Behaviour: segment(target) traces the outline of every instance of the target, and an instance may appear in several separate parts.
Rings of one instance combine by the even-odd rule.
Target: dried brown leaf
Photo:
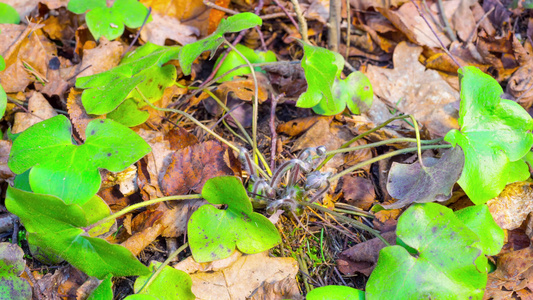
[[[506,186],[499,196],[488,201],[487,204],[494,219],[497,224],[504,229],[512,230],[520,227],[523,222],[529,213],[533,211],[533,203],[531,200],[533,197],[533,184],[526,182],[515,182]]]
[[[33,125],[42,121],[58,115],[42,94],[34,91],[29,100],[28,105],[28,109],[29,113],[21,112],[16,113],[15,116],[14,124],[12,128],[12,133],[19,133],[25,130]]]
[[[349,204],[362,209],[366,211],[371,207],[374,202],[375,197],[375,193],[374,186],[371,180],[361,177],[353,177],[350,175],[346,175],[342,177],[343,183],[342,189],[345,201]]]

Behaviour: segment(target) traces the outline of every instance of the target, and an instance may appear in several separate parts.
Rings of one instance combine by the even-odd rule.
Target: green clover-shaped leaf
[[[87,25],[90,31],[97,41],[102,35],[110,41],[122,35],[124,31],[125,26],[132,28],[136,28],[141,27],[148,13],[148,9],[143,4],[136,0],[116,0],[111,8],[107,8],[105,0],[71,0],[68,5],[67,9],[77,14],[81,14],[89,10],[86,16]],[[152,20],[151,15],[147,21],[148,22]]]
[[[345,286],[327,285],[329,286],[324,286],[314,289],[307,294],[306,297],[307,300],[365,300],[365,292],[351,287]]]
[[[76,87],[85,89],[82,95],[82,102],[84,107],[88,113],[97,115],[106,114],[114,110],[128,98],[133,98],[138,103],[138,107],[142,107],[146,105],[142,97],[135,88],[137,87],[148,101],[155,102],[161,98],[166,88],[173,84],[177,75],[176,68],[172,65],[161,66],[172,59],[177,58],[180,48],[175,46],[173,47],[159,46],[151,43],[146,43],[128,55],[121,61],[120,65],[108,71],[93,75],[79,78],[76,81]]]
[[[475,205],[477,206],[472,206],[456,211],[455,214],[463,223],[466,226],[475,233],[476,233],[480,240],[479,246],[486,255],[497,255],[501,250],[504,244],[504,239],[505,233],[494,220],[489,210],[487,205]]]
[[[237,32],[248,29],[253,27],[262,25],[262,19],[253,13],[245,12],[234,15],[222,20],[218,26],[215,32],[203,39],[190,44],[185,45],[180,52],[179,57],[180,65],[184,74],[187,75],[191,74],[192,63],[205,51],[211,51],[211,58],[212,58],[216,50],[223,42],[223,35],[226,33]]]
[[[370,277],[366,287],[366,295],[368,299],[481,299],[487,282],[487,260],[478,235],[467,226],[454,214],[452,210],[436,203],[413,204],[398,220],[397,237],[415,253],[411,254],[407,249],[399,245],[387,247],[380,251],[377,265]]]
[[[321,100],[325,102],[327,109],[332,111],[338,109],[332,91],[332,87],[335,81],[341,74],[344,63],[343,57],[339,54],[321,47],[313,46],[303,43],[304,53],[304,57],[302,58],[301,65],[304,71],[308,86],[307,90],[299,98],[297,102],[297,107],[309,108],[318,105]]]
[[[89,123],[86,130],[87,139],[83,145],[73,145],[71,136],[72,132],[70,121],[62,114],[34,125],[26,130],[14,141],[8,164],[11,170],[16,174],[20,174],[31,168],[29,180],[32,191],[43,194],[54,195],[62,199],[68,204],[74,203],[82,204],[88,201],[99,190],[101,179],[98,168],[106,169],[113,172],[120,172],[147,154],[151,150],[148,144],[133,131],[111,120],[94,120]]]
[[[28,242],[42,248],[59,256],[87,274],[101,279],[110,274],[117,276],[128,276],[149,274],[148,268],[138,261],[129,250],[122,246],[111,244],[100,238],[92,237],[83,228],[106,216],[101,213],[91,213],[91,208],[102,206],[95,203],[104,201],[96,195],[86,205],[67,204],[55,196],[38,194],[28,192],[9,187],[6,194],[6,206],[9,211],[19,216],[28,233]]]
[[[459,124],[462,129],[449,131],[444,139],[454,145],[458,144],[465,152],[465,163],[464,170],[458,182],[465,192],[474,203],[481,204],[497,196],[508,183],[524,180],[530,176],[527,164],[521,158],[525,156],[533,145],[533,136],[531,132],[533,128],[533,120],[530,116],[517,102],[500,98],[504,92],[496,80],[474,67],[464,67],[459,71],[461,76],[461,100]]]
[[[263,52],[265,51],[255,51],[241,44],[237,44],[235,47],[243,56],[247,58],[249,62],[253,64],[256,63],[273,62],[277,61],[275,54],[271,51]],[[217,78],[222,75],[234,68],[241,65],[245,65],[246,61],[242,58],[240,54],[233,50],[228,53],[228,54],[220,66],[214,77]],[[236,70],[226,75],[217,81],[220,83],[227,81],[231,81],[234,77],[246,75],[251,73],[250,67],[244,67]],[[223,57],[224,56],[220,56],[216,61],[214,65],[215,66],[219,65],[220,62]],[[261,72],[261,68],[257,67],[253,69],[257,72]]]
[[[195,299],[195,295],[191,292],[192,282],[191,277],[186,273],[180,270],[175,269],[169,266],[165,266],[157,277],[153,280],[151,284],[141,289],[149,278],[151,275],[139,276],[134,283],[134,290],[136,295],[140,295],[144,296],[136,298],[131,296],[126,297],[125,300],[136,299],[151,299],[155,300],[176,299],[184,300],[191,299]],[[150,265],[150,269],[154,272],[160,267],[161,263],[159,262],[152,262]]]
[[[32,292],[31,287],[27,281],[19,277],[24,271],[25,267],[25,262],[23,258],[24,254],[23,250],[18,245],[4,242],[5,243],[0,243],[0,299],[21,300],[28,300],[32,299]]]
[[[274,225],[263,215],[253,212],[252,205],[245,189],[239,179],[231,176],[223,176],[210,179],[206,182],[202,190],[202,197],[212,204],[226,204],[227,208],[222,210],[210,205],[204,205],[191,215],[188,225],[188,232],[190,248],[194,259],[199,262],[206,262],[225,258],[231,255],[236,248],[246,254],[258,253],[269,249],[280,242],[280,236]]]

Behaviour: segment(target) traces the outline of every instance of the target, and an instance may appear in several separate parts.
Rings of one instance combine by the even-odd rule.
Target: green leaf
[[[31,193],[9,187],[6,194],[6,208],[20,218],[28,232],[28,242],[60,256],[74,266],[89,275],[102,279],[109,274],[116,276],[129,276],[150,274],[148,268],[141,263],[123,246],[111,244],[102,239],[89,236],[81,227],[85,227],[94,222],[94,214],[87,214],[87,209],[76,204],[66,204],[60,199],[54,196]]]
[[[275,226],[263,215],[253,212],[252,205],[240,180],[231,176],[222,176],[209,179],[205,184],[202,190],[202,197],[212,204],[227,204],[227,209],[221,210],[209,205],[204,205],[194,212],[189,220],[188,227],[189,242],[192,254],[195,260],[199,262],[206,262],[225,258],[231,255],[236,247],[242,252],[247,254],[258,253],[269,249],[280,243],[280,236]]]
[[[141,107],[145,105],[144,100],[134,88],[138,87],[142,94],[151,102],[155,102],[161,98],[166,88],[173,84],[177,75],[174,65],[161,66],[170,60],[177,58],[181,48],[176,46],[172,47],[160,46],[150,43],[146,43],[128,55],[122,60],[120,65],[108,71],[93,75],[79,78],[76,81],[76,87],[86,89],[82,95],[82,102],[84,107],[88,113],[97,115],[106,114],[116,109],[127,98],[132,97],[139,102]]]
[[[112,274],[108,274],[98,286],[89,296],[86,300],[113,300],[112,281],[111,282]]]
[[[330,286],[325,286],[314,289],[307,294],[306,297],[307,300],[365,300],[365,294],[363,291],[350,287],[344,286],[328,285]]]
[[[502,228],[500,228],[493,218],[489,210],[487,205],[478,205],[476,206],[472,206],[456,211],[455,214],[468,228],[478,235],[480,239],[480,247],[486,255],[497,255],[501,250],[504,244],[504,238],[505,234]]]
[[[152,299],[164,300],[167,299],[178,299],[182,300],[191,299],[195,299],[195,295],[191,292],[192,282],[191,277],[186,273],[180,270],[175,269],[169,266],[165,266],[161,272],[150,285],[145,287],[141,292],[140,295],[149,295],[153,297]],[[139,292],[151,275],[146,275],[144,276],[139,276],[134,283],[134,289],[135,293],[139,293]],[[149,266],[153,273],[162,264],[159,262],[152,262]],[[125,299],[129,299],[129,297]]]
[[[22,133],[13,144],[8,163],[11,170],[16,174],[20,174],[31,168],[29,176],[31,189],[37,193],[54,195],[62,199],[68,204],[75,203],[82,204],[89,200],[99,190],[101,179],[98,168],[106,169],[113,172],[118,172],[123,170],[151,151],[149,145],[133,131],[111,120],[94,120],[89,123],[86,130],[87,139],[83,145],[73,145],[71,136],[72,132],[70,121],[62,114],[34,125]]]
[[[105,8],[107,7],[106,2],[106,0],[70,0],[67,6],[67,10],[68,10],[76,14],[82,14],[89,10],[92,10],[98,8]]]
[[[66,8],[75,13],[80,14],[90,10],[86,15],[86,20],[88,28],[96,41],[102,36],[106,37],[108,40],[112,40],[122,35],[124,31],[125,26],[132,28],[137,28],[143,25],[144,20],[148,14],[148,10],[143,4],[136,0],[116,0],[111,8],[107,8],[105,0],[98,0],[84,1],[76,0],[70,2]],[[146,22],[152,21],[151,15]]]
[[[190,44],[184,45],[179,54],[179,60],[182,71],[185,75],[190,75],[192,64],[204,51],[211,51],[211,59],[214,55],[216,50],[224,41],[223,35],[226,33],[237,32],[257,26],[262,26],[262,19],[253,13],[245,12],[234,15],[222,20],[218,26],[215,32],[203,39]]]
[[[130,98],[126,100],[121,104],[114,110],[106,115],[106,118],[113,120],[125,126],[129,127],[133,127],[141,124],[145,122],[149,117],[149,113],[146,111],[142,111],[138,109],[137,102]]]
[[[332,91],[332,87],[336,79],[340,76],[344,63],[343,57],[339,54],[321,47],[313,46],[303,43],[304,53],[304,57],[302,58],[301,65],[304,71],[308,86],[307,91],[301,94],[297,102],[298,107],[310,108],[317,105],[321,100],[326,102],[322,105],[331,111],[338,110]]]
[[[277,61],[275,54],[271,51],[264,52],[262,51],[255,51],[241,44],[237,44],[235,47],[239,52],[247,58],[250,63],[255,64],[253,63],[273,62]],[[233,50],[228,53],[226,59],[222,63],[214,77],[216,78],[220,76],[234,68],[241,65],[245,65],[246,61],[236,52]],[[228,74],[216,82],[221,83],[227,81],[231,81],[234,77],[246,75],[251,73],[250,67],[242,67]],[[215,66],[218,65],[223,56],[221,56],[215,61]],[[260,71],[261,69],[257,67],[256,71]]]
[[[10,5],[4,3],[0,3],[0,24],[19,24],[20,22],[20,17],[17,11]],[[0,71],[4,69],[0,68]]]
[[[463,169],[464,161],[464,155],[461,147],[456,147],[445,152],[441,158],[437,159],[432,157],[424,158],[424,168],[421,167],[419,161],[412,164],[404,164],[393,162],[388,176],[387,185],[387,192],[394,198],[399,200],[391,205],[381,205],[387,209],[395,209],[403,207],[412,203],[424,203],[436,201],[441,202],[448,200],[451,196],[453,187],[456,182],[459,178]]]
[[[21,300],[28,300],[32,299],[32,290],[30,285],[25,279],[19,278],[19,275],[23,273],[25,268],[25,262],[23,258],[24,254],[23,250],[15,244],[5,243],[0,243],[0,299]]]
[[[359,114],[369,110],[373,101],[373,90],[369,79],[362,72],[352,72],[346,79],[342,80],[336,78],[331,88],[334,101],[330,103],[325,96],[316,106],[313,107],[313,111],[318,114],[325,115],[334,115],[342,112],[347,106],[353,114]]]
[[[380,251],[377,264],[367,283],[366,290],[366,299],[482,299],[487,279],[487,259],[481,249],[479,237],[458,219],[451,209],[435,203],[425,203],[423,204],[414,204],[401,215],[398,222],[397,233],[398,237],[408,245],[417,251],[419,255],[412,255],[404,248],[400,246],[392,246],[384,248]]]
[[[458,182],[470,199],[477,204],[482,204],[498,195],[508,183],[525,180],[530,176],[527,164],[521,158],[526,155],[533,145],[533,136],[530,132],[533,128],[533,120],[523,108],[515,102],[501,98],[503,91],[499,84],[493,78],[474,67],[464,67],[459,72],[461,76],[461,102],[459,122],[460,130],[452,130],[446,134],[445,139],[454,146],[458,144],[465,152],[465,164],[463,173]]]

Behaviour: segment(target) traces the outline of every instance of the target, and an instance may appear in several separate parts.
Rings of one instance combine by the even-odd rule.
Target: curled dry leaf
[[[187,193],[192,190],[197,193],[200,193],[206,181],[211,178],[225,175],[240,176],[241,169],[238,161],[231,150],[219,142],[211,140],[203,143],[194,145],[177,151],[173,153],[171,162],[161,182],[161,191],[166,195],[182,195]]]
[[[377,238],[373,238],[362,243],[356,245],[345,250],[341,253],[337,262],[339,269],[343,274],[352,275],[358,272],[364,274],[365,276],[369,276],[378,261],[379,251],[386,246],[384,242]],[[383,233],[382,236],[386,240],[392,245],[396,245],[396,235],[394,231]]]
[[[174,267],[191,274],[193,285],[192,290],[198,299],[242,299],[251,297],[256,290],[266,283],[274,284],[281,281],[294,278],[298,272],[298,263],[292,258],[288,258],[268,257],[268,251],[251,255],[242,255],[235,260],[230,256],[234,262],[225,268],[216,271],[202,272],[204,271],[196,272],[191,267],[191,261],[184,265],[182,261]],[[289,281],[294,285],[284,288],[290,292],[284,299],[288,298],[293,299],[290,295],[299,290],[295,281]],[[277,298],[269,298],[274,295],[268,295],[265,299],[279,299]]]
[[[167,39],[175,41],[180,44],[184,45],[195,42],[197,39],[194,35],[198,36],[200,33],[198,29],[192,26],[184,25],[177,19],[166,15],[162,15],[158,13],[152,14],[153,20],[145,25],[141,31],[141,37],[143,40],[151,42],[157,45],[164,46]]]
[[[29,100],[28,105],[28,109],[29,113],[21,112],[16,113],[14,123],[12,130],[13,133],[19,133],[25,130],[33,125],[38,123],[42,121],[53,117],[57,115],[57,114],[53,108],[44,97],[41,93],[33,92],[33,93]]]
[[[488,279],[486,291],[484,299],[507,299],[514,299],[510,296],[515,292],[521,291],[525,294],[530,294],[533,289],[533,249],[529,247],[520,250],[506,253],[498,257],[496,271],[488,275]],[[524,300],[529,298],[520,298]]]
[[[523,222],[527,217],[528,214],[533,211],[533,202],[530,200],[533,199],[533,184],[526,182],[515,182],[506,186],[499,196],[487,202],[490,211],[495,221],[501,228],[511,230],[520,227]]]

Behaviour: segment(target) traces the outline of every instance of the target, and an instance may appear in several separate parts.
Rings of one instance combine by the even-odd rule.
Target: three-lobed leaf
[[[144,97],[147,101],[154,102],[160,99],[164,93],[164,89],[172,85],[176,79],[177,73],[175,67],[172,65],[161,66],[172,59],[176,59],[181,48],[175,47],[159,46],[151,43],[147,43],[129,54],[121,61],[120,65],[108,71],[76,79],[76,87],[84,89],[82,96],[82,103],[88,114],[98,115],[110,113],[120,105],[128,98],[132,98],[138,103],[138,107],[145,107]],[[135,89],[136,87],[141,91],[142,95]]]
[[[111,244],[102,239],[90,236],[85,230],[81,229],[95,222],[103,217],[100,213],[94,214],[86,212],[92,209],[75,204],[67,204],[55,196],[38,194],[28,192],[9,187],[6,194],[6,206],[9,211],[19,216],[28,233],[28,242],[60,256],[74,266],[87,274],[101,279],[110,274],[114,276],[129,276],[150,274],[148,268],[138,261],[129,250],[122,246]],[[103,202],[101,198],[96,196],[90,201]],[[88,206],[99,206],[97,203]]]
[[[179,59],[180,65],[184,74],[187,75],[191,74],[192,64],[204,51],[211,51],[211,59],[214,55],[216,50],[224,41],[223,35],[227,33],[237,32],[257,26],[262,26],[262,19],[253,13],[245,12],[231,16],[226,19],[222,19],[215,32],[203,39],[190,44],[184,45],[179,54]]]
[[[14,141],[11,151],[8,164],[11,170],[16,174],[20,174],[31,168],[29,179],[31,190],[37,193],[54,195],[62,199],[68,204],[75,203],[82,204],[88,201],[98,191],[101,181],[99,168],[106,169],[113,172],[119,172],[138,160],[151,151],[149,145],[133,131],[122,125],[111,120],[94,120],[89,123],[86,130],[87,139],[83,145],[72,145],[72,133],[71,122],[64,116],[60,115],[34,125],[26,130]]]
[[[431,157],[423,159],[424,167],[422,167],[418,161],[412,164],[404,164],[393,162],[388,176],[387,185],[387,192],[394,198],[399,200],[391,205],[381,205],[386,209],[395,209],[403,207],[412,203],[424,203],[436,201],[440,202],[448,200],[451,196],[453,187],[456,182],[459,178],[463,169],[464,161],[464,153],[460,147],[456,147],[445,152],[440,159]]]
[[[333,115],[338,114],[344,111],[346,107],[354,114],[359,114],[368,110],[372,104],[373,100],[373,92],[371,84],[368,78],[362,72],[352,72],[346,79],[342,80],[339,78],[344,65],[344,58],[339,54],[320,47],[313,46],[303,43],[304,55],[301,64],[304,71],[308,86],[306,92],[302,93],[297,102],[297,107],[312,108],[315,113],[323,115]]]
[[[188,227],[189,242],[192,254],[195,260],[199,262],[206,262],[225,258],[231,255],[236,248],[245,253],[249,254],[258,253],[269,249],[280,243],[280,236],[275,226],[263,215],[253,212],[252,205],[245,189],[239,179],[231,176],[220,176],[208,180],[202,190],[202,197],[212,204],[226,204],[227,208],[222,210],[210,205],[204,205],[194,212],[189,220]]]
[[[406,248],[397,245],[384,248],[380,252],[377,265],[370,277],[366,287],[366,292],[367,299],[381,299],[385,298],[396,299],[481,299],[487,282],[487,259],[484,252],[488,248],[484,246],[483,240],[471,229],[479,226],[467,225],[448,208],[434,203],[415,204],[405,211],[399,219],[397,230],[397,237],[416,252],[413,256]],[[479,222],[489,228],[494,228],[495,222],[486,218],[486,213],[481,209],[474,211],[480,213],[475,223]],[[503,242],[503,235],[497,236],[491,240],[500,246]],[[497,250],[492,248],[491,253]],[[470,212],[465,213],[473,216]]]
[[[508,183],[525,180],[530,176],[528,165],[521,159],[526,155],[533,145],[533,120],[530,116],[517,102],[500,98],[504,92],[496,80],[474,67],[465,67],[459,70],[461,77],[461,101],[459,122],[460,130],[452,130],[446,134],[445,139],[453,145],[460,145],[465,154],[465,163],[464,170],[458,182],[465,192],[474,203],[481,204],[497,196]]]
[[[115,39],[123,34],[125,26],[132,28],[136,28],[141,27],[149,11],[143,4],[136,0],[116,0],[110,8],[106,5],[106,0],[71,0],[67,6],[67,9],[77,14],[82,14],[89,10],[86,15],[86,20],[88,28],[96,40],[103,36],[110,40]],[[152,21],[151,15],[146,22]]]

